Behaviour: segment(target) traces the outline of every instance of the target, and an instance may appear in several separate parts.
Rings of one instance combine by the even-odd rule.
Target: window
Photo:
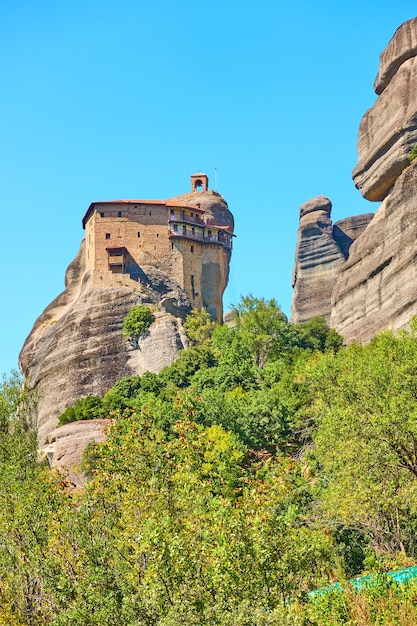
[[[122,217],[122,212],[120,211],[118,211],[118,217]]]
[[[171,246],[172,251],[174,248],[174,244],[172,241]]]
[[[176,224],[174,224],[173,227],[174,232],[177,232],[178,230],[178,225]]]
[[[174,208],[171,208],[170,210],[170,214],[171,216],[175,214]]]
[[[104,212],[100,212],[100,216],[103,217],[104,217]]]
[[[159,233],[157,233],[156,235],[157,239],[159,237]]]
[[[110,239],[110,233],[106,233],[106,239]]]
[[[140,236],[140,232],[139,230],[137,234],[138,238],[140,238],[141,234]]]
[[[195,246],[191,245],[191,253],[194,253],[194,247]]]
[[[194,213],[192,211],[191,214],[190,214],[192,218],[194,217]]]
[[[151,210],[149,213],[150,217],[152,214]]]

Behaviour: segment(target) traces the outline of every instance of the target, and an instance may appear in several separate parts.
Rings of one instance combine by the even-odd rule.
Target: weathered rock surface
[[[231,231],[234,232],[234,219],[232,214],[228,208],[228,205],[224,198],[218,193],[212,190],[193,192],[182,194],[170,199],[171,201],[193,205],[201,205],[201,208],[205,210],[204,218],[209,223],[220,226],[229,226]]]
[[[53,430],[47,435],[45,443],[39,453],[47,457],[50,466],[58,471],[63,475],[70,486],[79,487],[83,485],[86,479],[85,475],[82,469],[83,454],[88,444],[92,442],[100,442],[104,440],[108,426],[112,423],[112,419],[96,419],[98,420],[79,421],[73,422]]]
[[[358,162],[353,172],[354,183],[365,198],[374,201],[381,201],[386,197],[399,175],[409,164],[408,158],[412,148],[417,142],[417,17],[404,23],[396,32],[386,48],[381,54],[378,74],[375,81],[375,90],[379,97],[375,103],[365,114],[360,125],[357,147],[358,153]]]
[[[345,258],[347,259],[349,255],[350,247],[355,240],[359,237],[366,228],[375,215],[372,213],[367,213],[349,217],[338,221],[333,226],[333,237],[341,250]]]
[[[333,237],[332,222],[330,218],[331,208],[331,201],[322,195],[307,202],[300,207],[300,219],[293,277],[293,298],[291,310],[293,323],[299,323],[317,316],[323,316],[329,322],[331,310],[331,294],[338,274],[338,270],[345,261],[345,257]]]
[[[417,313],[417,161],[403,172],[396,182],[392,192],[381,205],[372,221],[358,240],[351,246],[348,262],[341,267],[333,293],[333,300],[330,324],[340,332],[348,342],[354,340],[368,341],[378,332],[386,328],[398,329],[406,327],[412,316]]]
[[[377,333],[385,329],[397,330],[407,327],[412,317],[417,314],[417,159],[410,167],[408,155],[417,143],[417,17],[400,26],[382,54],[375,89],[380,96],[373,107],[365,114],[360,127],[358,144],[359,162],[353,174],[355,183],[365,197],[371,200],[384,200],[374,216],[368,214],[339,221],[333,226],[333,238],[347,260],[339,265],[328,252],[332,247],[317,244],[330,238],[328,226],[318,238],[318,227],[302,228],[305,218],[302,211],[297,249],[293,302],[293,319],[297,321],[310,318],[317,314],[324,315],[333,327],[341,333],[347,342],[356,341],[367,342]],[[323,265],[329,258],[331,267],[336,267],[332,290],[330,277],[323,283]],[[311,220],[319,214],[309,213]],[[320,291],[325,301],[320,304]],[[327,299],[331,289],[330,306]]]
[[[380,62],[379,69],[374,86],[375,92],[380,95],[404,61],[417,55],[417,17],[407,21],[400,26],[385,49],[380,56]]]
[[[67,270],[65,291],[49,305],[37,320],[21,351],[19,365],[25,379],[38,393],[37,425],[40,443],[44,442],[48,433],[56,427],[58,416],[77,399],[89,395],[101,395],[121,377],[148,371],[157,372],[174,360],[182,348],[186,346],[186,339],[179,314],[186,309],[187,298],[180,290],[167,292],[163,307],[157,307],[162,293],[143,287],[125,275],[111,276],[111,282],[106,285],[106,276],[84,271],[84,242],[77,257]],[[152,304],[156,307],[155,320],[146,337],[140,340],[138,348],[133,346],[121,336],[123,321],[131,307],[141,304]],[[181,307],[174,306],[177,301],[181,302]],[[178,308],[177,316],[171,314]],[[163,281],[158,282],[160,290]]]

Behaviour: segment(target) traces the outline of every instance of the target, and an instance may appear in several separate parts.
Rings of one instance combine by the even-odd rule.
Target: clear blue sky
[[[210,0],[198,3],[187,0],[74,0],[65,3],[54,0],[4,0],[0,4],[0,47],[2,94],[0,101],[2,245],[0,272],[2,303],[0,310],[1,346],[0,373],[15,367],[22,344],[39,314],[63,290],[65,269],[77,252],[83,233],[80,220],[92,200],[131,198],[166,198],[188,191],[190,173],[205,171],[214,185],[214,171],[217,167],[218,191],[223,194],[235,216],[236,228],[230,285],[224,298],[225,308],[250,292],[258,297],[275,298],[288,315],[292,296],[291,279],[300,204],[321,193],[333,201],[333,220],[377,208],[362,199],[350,179],[356,160],[356,140],[360,118],[374,101],[373,85],[380,54],[399,25],[417,14],[415,2],[301,1],[292,3],[273,0]]]

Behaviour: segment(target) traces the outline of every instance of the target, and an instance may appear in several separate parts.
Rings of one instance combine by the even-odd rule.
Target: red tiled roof
[[[182,208],[191,210],[197,213],[203,214],[204,210],[198,207],[185,204],[173,201],[155,200],[119,199],[121,200],[103,201],[96,201],[91,203],[84,216],[82,220],[83,229],[84,228],[92,212],[97,204],[102,205],[111,205],[130,204],[153,205]]]
[[[163,205],[167,203],[163,200],[154,200],[134,199],[118,199],[120,200],[102,201],[96,201],[92,202],[90,206],[97,204],[122,204],[120,203],[129,204],[144,204],[159,205]]]

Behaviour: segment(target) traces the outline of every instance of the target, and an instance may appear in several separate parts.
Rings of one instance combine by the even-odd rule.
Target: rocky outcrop
[[[329,199],[323,196],[319,196],[300,206],[300,220],[293,275],[293,298],[291,310],[293,323],[298,323],[306,321],[316,316],[323,316],[329,323],[331,314],[331,297],[338,274],[348,255],[351,244],[367,226],[373,215],[369,214],[340,221],[333,226],[330,218],[332,205]]]
[[[333,237],[344,255],[345,259],[347,259],[349,255],[351,245],[362,233],[367,227],[374,216],[373,212],[349,217],[338,221],[333,226]]]
[[[204,218],[205,221],[214,225],[223,226],[228,226],[231,232],[234,232],[234,218],[228,207],[226,200],[218,193],[212,190],[208,190],[204,191],[185,193],[170,199],[166,202],[174,201],[173,202],[188,204],[192,206],[200,205],[205,211]]]
[[[417,17],[401,25],[381,55],[379,71],[375,83],[375,89],[379,97],[372,108],[365,114],[360,126],[358,144],[358,163],[353,173],[354,182],[366,199],[383,201],[372,220],[366,215],[337,222],[333,228],[333,238],[347,260],[336,269],[329,307],[327,299],[321,310],[332,326],[342,334],[346,341],[368,341],[377,333],[385,329],[397,330],[407,327],[412,317],[417,314],[417,160],[411,166],[408,158],[413,146],[417,144]],[[329,253],[318,250],[315,258],[311,255],[312,265],[308,269],[311,281],[304,289],[304,299],[310,291],[314,303],[309,305],[312,310],[319,311],[317,300],[321,282],[320,273]],[[295,283],[293,302],[296,312],[302,298]],[[307,250],[316,246],[316,235],[310,234],[311,240],[304,243]]]
[[[386,328],[399,329],[405,327],[417,312],[417,162],[406,169],[395,183],[392,193],[386,198],[376,213],[374,218],[360,238],[351,247],[348,261],[340,269],[332,297],[333,301],[330,324],[339,331],[348,342],[355,340],[368,341],[379,331]]]
[[[379,70],[374,85],[374,89],[376,94],[380,95],[403,63],[407,60],[417,55],[417,17],[407,21],[400,26],[385,49],[380,56],[380,61]]]
[[[365,114],[360,125],[357,147],[358,153],[358,162],[353,172],[354,183],[364,197],[372,201],[381,201],[387,196],[396,180],[409,163],[408,158],[412,148],[417,142],[417,17],[399,28],[381,56],[380,68],[375,84],[376,91],[380,95],[376,102]]]
[[[37,320],[23,347],[19,359],[20,368],[27,383],[38,391],[37,421],[40,444],[44,442],[49,432],[56,427],[58,416],[77,399],[89,395],[101,395],[121,377],[147,371],[158,372],[175,359],[181,349],[186,346],[186,338],[182,327],[181,314],[190,309],[187,298],[181,290],[170,291],[164,295],[160,294],[162,279],[157,283],[158,291],[142,286],[125,275],[120,274],[85,272],[84,267],[84,242],[77,257],[67,270],[65,291],[49,305]],[[155,320],[146,336],[140,340],[138,346],[131,345],[122,335],[123,320],[131,308],[140,304],[153,305],[155,313]],[[176,307],[177,302],[181,302],[181,307]],[[167,278],[167,284],[172,285]]]
[[[95,419],[97,420],[76,421],[52,430],[47,436],[43,447],[40,452],[41,456],[46,457],[50,466],[62,474],[70,487],[79,487],[83,485],[86,479],[82,466],[84,452],[89,443],[98,443],[104,440],[107,429],[113,420],[110,419]]]

